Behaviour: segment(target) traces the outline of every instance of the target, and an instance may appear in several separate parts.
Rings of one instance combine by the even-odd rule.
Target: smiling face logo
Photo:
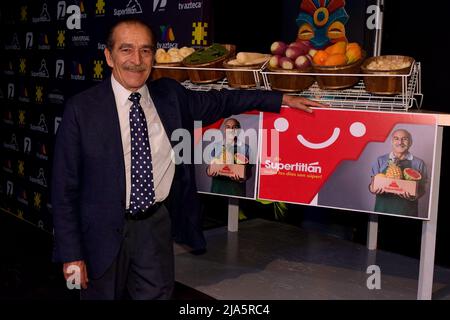
[[[329,109],[315,109],[313,114],[308,114],[289,108],[282,108],[281,113],[277,114],[264,113],[262,128],[268,133],[262,135],[261,163],[260,168],[260,192],[258,197],[262,199],[310,204],[318,194],[321,188],[344,160],[357,161],[369,142],[383,142],[389,139],[391,131],[397,123],[421,123],[433,124],[434,117],[414,117],[410,115],[406,116],[398,113],[378,113],[367,111],[337,110]]]

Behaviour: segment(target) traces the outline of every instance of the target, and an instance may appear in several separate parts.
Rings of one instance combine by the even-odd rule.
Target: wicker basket
[[[187,69],[173,69],[157,68],[153,68],[152,71],[152,80],[156,80],[163,77],[171,78],[176,80],[180,82],[182,82],[188,79],[188,74],[186,70]],[[175,62],[173,63],[158,63],[154,66],[171,67],[182,67],[182,63],[180,62]]]
[[[251,88],[257,86],[257,82],[261,84],[261,77],[259,71],[264,64],[264,63],[255,64],[249,65],[232,65],[227,62],[231,60],[230,58],[223,62],[223,67],[230,70],[225,71],[229,86],[235,88]],[[243,69],[247,70],[249,71],[243,71]]]
[[[361,78],[358,76],[345,76],[342,74],[360,74],[360,68],[365,58],[366,54],[367,53],[363,52],[361,59],[350,64],[341,66],[320,66],[313,63],[313,69],[315,73],[324,74],[336,74],[336,76],[332,75],[316,75],[316,79],[318,84],[321,89],[326,90],[338,90],[350,88],[357,84]]]
[[[309,68],[303,71],[295,70],[288,70],[280,68],[274,68],[269,66],[268,69],[271,72],[276,72],[276,74],[268,74],[269,81],[271,86],[272,90],[277,90],[287,92],[299,92],[308,89],[315,81],[314,77],[309,75],[301,75],[301,73],[308,73],[312,72],[312,67]]]
[[[396,55],[388,55],[384,56],[372,57],[366,60],[361,67],[362,73],[367,74],[382,74],[384,75],[379,77],[371,76],[363,77],[366,89],[369,92],[375,94],[387,95],[402,94],[403,90],[403,81],[408,81],[409,77],[399,75],[406,75],[410,74],[413,65],[415,61],[412,57]],[[369,70],[367,67],[372,61],[397,60],[401,62],[406,62],[410,64],[408,67],[392,70]],[[385,76],[387,75],[398,75],[396,76]]]
[[[222,79],[225,77],[225,72],[221,70],[200,70],[204,68],[223,69],[223,62],[231,56],[235,54],[235,45],[226,44],[222,45],[228,50],[227,54],[212,61],[206,63],[196,64],[190,64],[183,60],[183,65],[190,68],[186,70],[191,82],[195,84],[203,84],[212,83]]]

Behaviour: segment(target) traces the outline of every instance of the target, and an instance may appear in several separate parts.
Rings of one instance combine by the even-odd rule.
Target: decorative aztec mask
[[[297,38],[300,40],[309,40],[315,49],[321,49],[333,43],[340,41],[346,41],[345,25],[348,21],[349,17],[345,9],[345,0],[302,0],[300,6],[300,13],[297,18],[296,21],[299,28]]]

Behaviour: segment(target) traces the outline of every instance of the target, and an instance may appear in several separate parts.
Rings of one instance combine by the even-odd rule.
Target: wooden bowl
[[[273,90],[277,90],[285,92],[300,92],[309,88],[315,81],[314,77],[309,75],[301,75],[301,73],[307,73],[312,72],[312,67],[302,71],[294,69],[295,70],[288,70],[280,68],[275,68],[268,66],[268,70],[272,72],[276,72],[276,74],[268,74],[270,85]]]
[[[194,64],[187,63],[184,59],[182,63],[185,66],[190,68],[186,70],[191,82],[195,84],[204,84],[213,83],[224,78],[225,78],[225,72],[221,70],[201,70],[202,68],[206,68],[223,69],[223,62],[235,53],[235,45],[224,44],[223,46],[228,50],[228,53],[212,61],[206,63]]]
[[[367,53],[363,52],[362,56],[359,60],[347,65],[339,66],[322,66],[313,64],[313,69],[315,73],[332,74],[337,74],[328,76],[316,75],[316,79],[318,84],[321,89],[326,90],[338,90],[350,88],[357,84],[361,78],[358,76],[344,76],[341,74],[361,74],[360,68],[365,58],[366,54]]]
[[[155,63],[156,69],[155,66],[152,70],[152,80],[156,80],[163,77],[171,78],[176,80],[180,82],[182,82],[188,79],[188,74],[186,70],[184,69],[173,69],[157,68],[158,66],[167,67],[181,67],[183,66],[181,62],[176,62],[172,63]]]
[[[384,95],[390,95],[401,94],[403,90],[402,80],[408,81],[409,77],[399,75],[408,75],[415,61],[412,57],[397,55],[387,55],[385,56],[380,56],[368,58],[361,66],[362,73],[367,74],[378,74],[383,75],[378,77],[372,76],[363,77],[366,89],[369,93]],[[375,61],[376,62],[390,61],[389,62],[395,61],[393,62],[409,63],[408,67],[393,69],[376,69],[378,70],[368,69],[369,64]],[[389,75],[396,75],[398,76],[387,76]]]
[[[223,67],[230,70],[225,71],[229,86],[235,88],[251,88],[257,86],[257,81],[261,84],[261,77],[259,71],[264,63],[255,64],[247,65],[232,65],[227,62],[233,59],[231,57],[223,62]],[[242,71],[242,69],[249,70],[247,71]]]

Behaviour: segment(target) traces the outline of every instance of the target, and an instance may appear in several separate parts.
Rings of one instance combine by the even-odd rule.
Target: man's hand
[[[87,289],[87,285],[89,281],[87,273],[86,263],[82,260],[78,260],[80,261],[76,261],[65,263],[64,262],[63,269],[64,276],[67,282],[68,279],[75,271],[68,273],[68,268],[71,267],[76,267],[79,271],[80,269],[80,282],[81,286],[83,289]]]
[[[405,191],[404,193],[398,194],[398,196],[407,200],[411,201],[415,201],[417,198],[416,196],[412,196],[409,192]]]
[[[312,113],[314,111],[309,107],[320,107],[324,108],[329,107],[318,102],[313,101],[303,97],[294,96],[292,95],[285,94],[283,95],[282,104],[286,105],[292,108],[298,109],[304,111],[308,113]]]

